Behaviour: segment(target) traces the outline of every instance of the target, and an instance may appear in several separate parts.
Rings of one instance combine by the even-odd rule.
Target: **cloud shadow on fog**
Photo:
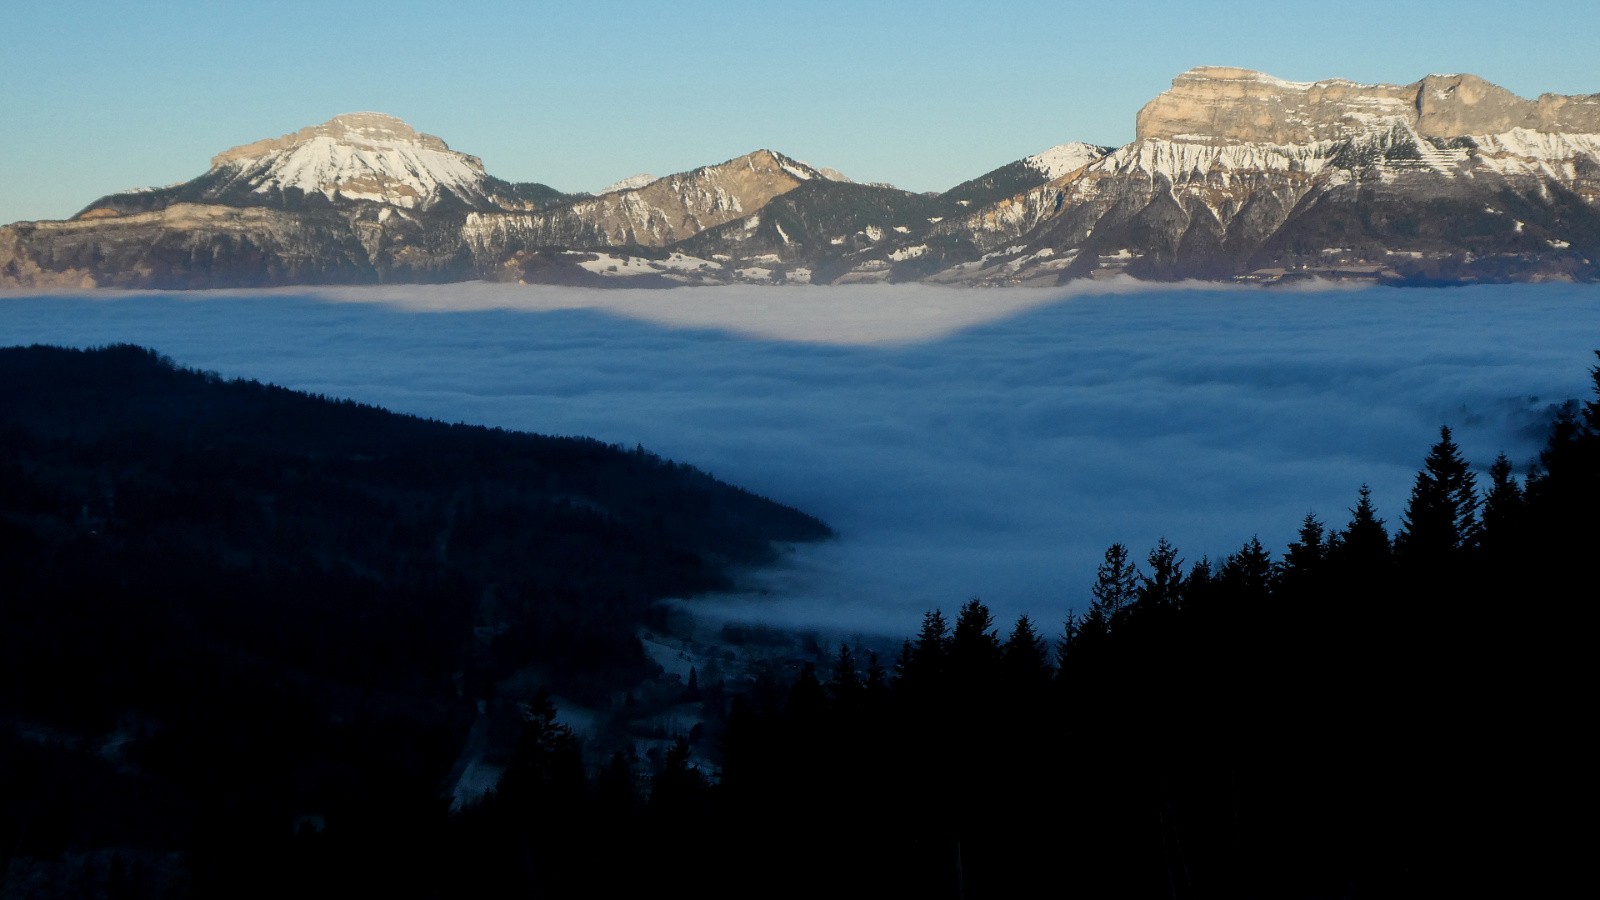
[[[1279,550],[1308,511],[1341,526],[1360,484],[1371,483],[1381,514],[1394,526],[1418,464],[1445,423],[1480,467],[1502,450],[1524,463],[1536,452],[1549,404],[1584,394],[1600,333],[1600,289],[1570,286],[1314,292],[1124,288],[1108,293],[965,291],[920,287],[612,292],[465,286],[348,291],[0,299],[0,343],[145,343],[188,365],[434,417],[643,446],[824,518],[841,533],[838,541],[796,549],[784,567],[750,574],[747,593],[693,602],[715,616],[848,633],[910,634],[924,611],[982,597],[1004,627],[1025,611],[1047,632],[1083,602],[1104,546],[1121,540],[1141,555],[1162,536],[1191,559],[1227,554],[1253,535]]]

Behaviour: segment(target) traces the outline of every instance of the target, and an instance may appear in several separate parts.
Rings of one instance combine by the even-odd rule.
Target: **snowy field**
[[[694,602],[721,617],[844,633],[910,635],[924,611],[982,597],[1004,629],[1022,612],[1053,634],[1069,609],[1084,606],[1095,566],[1109,542],[1126,542],[1140,557],[1164,535],[1190,560],[1227,555],[1253,535],[1280,551],[1308,511],[1340,527],[1361,483],[1370,483],[1380,514],[1394,527],[1421,459],[1446,423],[1480,470],[1503,450],[1521,467],[1537,453],[1552,403],[1587,396],[1594,349],[1600,348],[1600,288],[1562,285],[1396,290],[1157,288],[1127,284],[1068,289],[967,291],[918,286],[739,288],[615,291],[475,285],[291,291],[0,296],[0,345],[142,343],[190,366],[444,419],[640,445],[821,517],[841,533],[836,542],[799,548],[782,568],[754,574],[742,594]]]

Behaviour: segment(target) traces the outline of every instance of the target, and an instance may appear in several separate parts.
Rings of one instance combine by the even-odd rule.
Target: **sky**
[[[0,297],[0,346],[38,342],[72,346],[139,342],[190,366],[441,419],[638,445],[824,519],[839,538],[793,549],[780,567],[744,575],[738,595],[689,601],[707,616],[840,634],[910,636],[930,608],[953,612],[978,596],[1005,630],[1024,612],[1046,633],[1056,633],[1070,608],[1082,610],[1105,547],[1121,541],[1140,559],[1164,536],[1189,560],[1224,558],[1254,536],[1280,554],[1308,512],[1342,528],[1364,482],[1391,530],[1397,526],[1417,470],[1445,424],[1480,473],[1502,451],[1522,470],[1541,446],[1552,403],[1588,398],[1600,326],[1600,286],[1526,285],[1436,289],[1305,290],[1083,283],[1058,289],[963,290],[916,285],[679,288],[673,291],[599,290],[494,284],[170,294],[136,292]]]
[[[565,191],[590,191],[636,173],[671,174],[766,148],[867,181],[889,182],[913,191],[940,191],[1014,160],[1074,139],[1115,146],[1132,140],[1136,110],[1193,65],[1239,65],[1296,81],[1338,77],[1402,85],[1434,72],[1472,72],[1522,95],[1600,92],[1593,48],[1600,45],[1600,18],[1573,2],[1480,0],[1219,3],[929,0],[917,4],[873,2],[592,2],[243,0],[239,2],[58,0],[51,3],[7,3],[0,53],[0,222],[66,218],[109,192],[185,181],[204,173],[212,156],[232,146],[278,136],[353,110],[387,112],[482,159],[490,173],[510,181],[540,181]]]

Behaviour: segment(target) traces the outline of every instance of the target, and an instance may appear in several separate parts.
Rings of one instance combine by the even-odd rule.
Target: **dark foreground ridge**
[[[474,721],[485,748],[509,747],[520,721],[513,684],[538,684],[585,703],[634,687],[655,670],[636,636],[662,599],[727,588],[735,568],[774,562],[782,542],[822,540],[830,530],[815,519],[639,449],[432,421],[177,367],[151,351],[129,346],[79,351],[37,346],[0,350],[0,796],[0,896],[37,881],[47,893],[80,894],[66,874],[104,863],[111,847],[161,895],[195,875],[234,885],[233,854],[292,835],[296,820],[360,832],[374,822],[430,821]],[[60,853],[90,855],[51,867]]]

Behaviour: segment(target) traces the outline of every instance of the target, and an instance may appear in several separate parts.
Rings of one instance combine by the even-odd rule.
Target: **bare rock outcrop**
[[[476,255],[487,257],[527,247],[600,247],[623,246],[661,247],[757,211],[773,199],[813,180],[825,180],[821,172],[771,150],[759,150],[722,163],[653,180],[637,188],[611,192],[539,213],[476,213],[468,216],[463,232]]]
[[[1137,138],[1224,144],[1238,143],[1303,144],[1342,139],[1355,132],[1401,124],[1426,137],[1496,134],[1519,128],[1543,132],[1600,133],[1600,95],[1546,95],[1531,101],[1471,74],[1431,75],[1408,85],[1363,84],[1342,79],[1295,83],[1250,70],[1224,67],[1198,67],[1175,77],[1171,89],[1155,97],[1137,113]]]

